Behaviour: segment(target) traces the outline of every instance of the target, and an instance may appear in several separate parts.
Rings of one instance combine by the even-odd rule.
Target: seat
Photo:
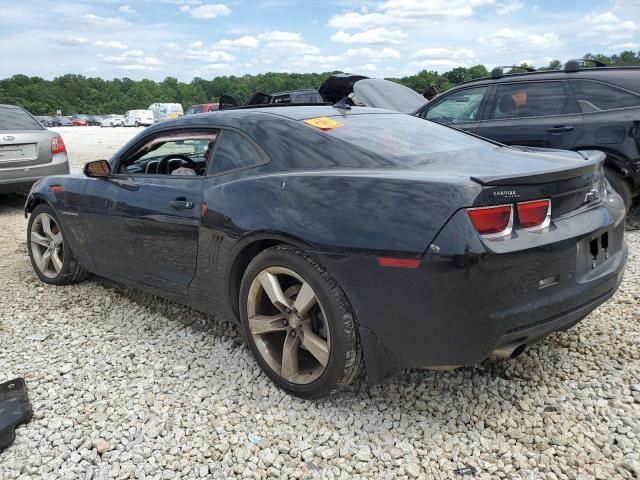
[[[501,96],[497,104],[498,115],[496,115],[496,118],[511,118],[516,116],[517,110],[517,106],[512,94],[508,93]]]

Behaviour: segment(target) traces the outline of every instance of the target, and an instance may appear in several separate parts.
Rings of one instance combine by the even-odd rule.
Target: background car
[[[86,117],[87,125],[93,126],[97,126],[101,125],[102,119],[102,117],[98,115],[90,115]]]
[[[154,122],[153,112],[149,110],[137,109],[139,110],[135,110],[127,111],[124,116],[123,123],[124,126],[128,127],[151,126]]]
[[[185,115],[190,115],[194,114],[210,112],[211,111],[215,111],[219,109],[219,103],[206,103],[202,104],[193,105],[185,111]]]
[[[123,126],[124,124],[124,120],[123,116],[119,115],[111,114],[113,115],[105,115],[102,119],[100,126],[103,127],[112,127]]]
[[[19,192],[28,190],[34,182],[43,177],[69,173],[69,165],[64,142],[59,134],[46,129],[38,120],[25,110],[17,106],[7,105],[0,105],[0,193]]]
[[[177,103],[153,103],[147,109],[153,112],[154,122],[158,122],[166,120],[178,118],[184,116],[182,104]]]
[[[48,127],[54,126],[53,124],[52,117],[48,116],[37,116],[35,117],[43,126]]]
[[[640,67],[608,67],[582,68],[578,60],[567,62],[563,71],[547,71],[505,74],[502,68],[494,69],[491,77],[470,81],[451,89],[433,100],[417,113],[419,117],[452,126],[505,144],[574,150],[594,148],[606,153],[606,177],[625,200],[625,204],[629,209],[633,197],[640,194],[640,107]]]
[[[385,110],[354,107],[350,110],[328,106],[265,107],[217,112],[159,123],[141,132],[110,159],[87,163],[84,174],[52,177],[36,186],[27,201],[29,250],[34,270],[43,282],[60,285],[84,279],[87,271],[133,285],[239,323],[260,368],[282,389],[305,398],[317,398],[345,387],[357,378],[365,365],[368,381],[378,384],[404,368],[474,365],[493,354],[509,359],[552,332],[571,327],[614,294],[622,278],[627,254],[624,238],[624,208],[621,197],[607,187],[602,168],[605,154],[595,151],[520,151],[411,116]],[[45,257],[45,225],[56,225],[62,235],[50,237],[58,261]],[[54,195],[52,184],[64,189]]]
[[[61,126],[72,126],[72,121],[68,118],[64,116],[53,116],[55,117],[51,117],[51,120],[52,126],[56,127]]]

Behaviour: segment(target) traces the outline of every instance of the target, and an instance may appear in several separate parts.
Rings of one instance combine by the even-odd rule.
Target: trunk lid
[[[31,130],[29,131],[4,131],[0,132],[0,169],[27,166],[50,162],[52,160],[51,149],[51,139],[53,134],[47,130],[43,130],[35,131]]]

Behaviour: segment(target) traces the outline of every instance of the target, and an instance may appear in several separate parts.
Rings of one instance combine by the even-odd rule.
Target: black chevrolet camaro
[[[450,368],[475,364],[490,356],[512,358],[551,332],[569,328],[613,295],[621,280],[626,260],[623,203],[603,178],[602,153],[507,148],[437,124],[395,112],[358,107],[294,106],[230,110],[189,116],[156,124],[134,138],[110,159],[87,163],[83,174],[49,177],[34,185],[27,200],[29,253],[36,273],[46,283],[60,285],[83,280],[89,272],[130,284],[241,324],[247,342],[260,367],[279,386],[300,397],[317,398],[349,384],[365,369],[369,382],[379,383],[406,367]]]

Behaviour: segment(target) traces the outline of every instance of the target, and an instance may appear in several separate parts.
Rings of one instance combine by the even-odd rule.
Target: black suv
[[[494,69],[490,78],[478,79],[459,85],[433,100],[415,113],[425,119],[445,124],[506,144],[571,150],[596,149],[607,153],[606,172],[611,185],[621,194],[628,209],[634,196],[640,194],[640,67],[604,67],[584,68],[579,60],[568,61],[563,71],[542,71],[504,74],[501,67]]]

